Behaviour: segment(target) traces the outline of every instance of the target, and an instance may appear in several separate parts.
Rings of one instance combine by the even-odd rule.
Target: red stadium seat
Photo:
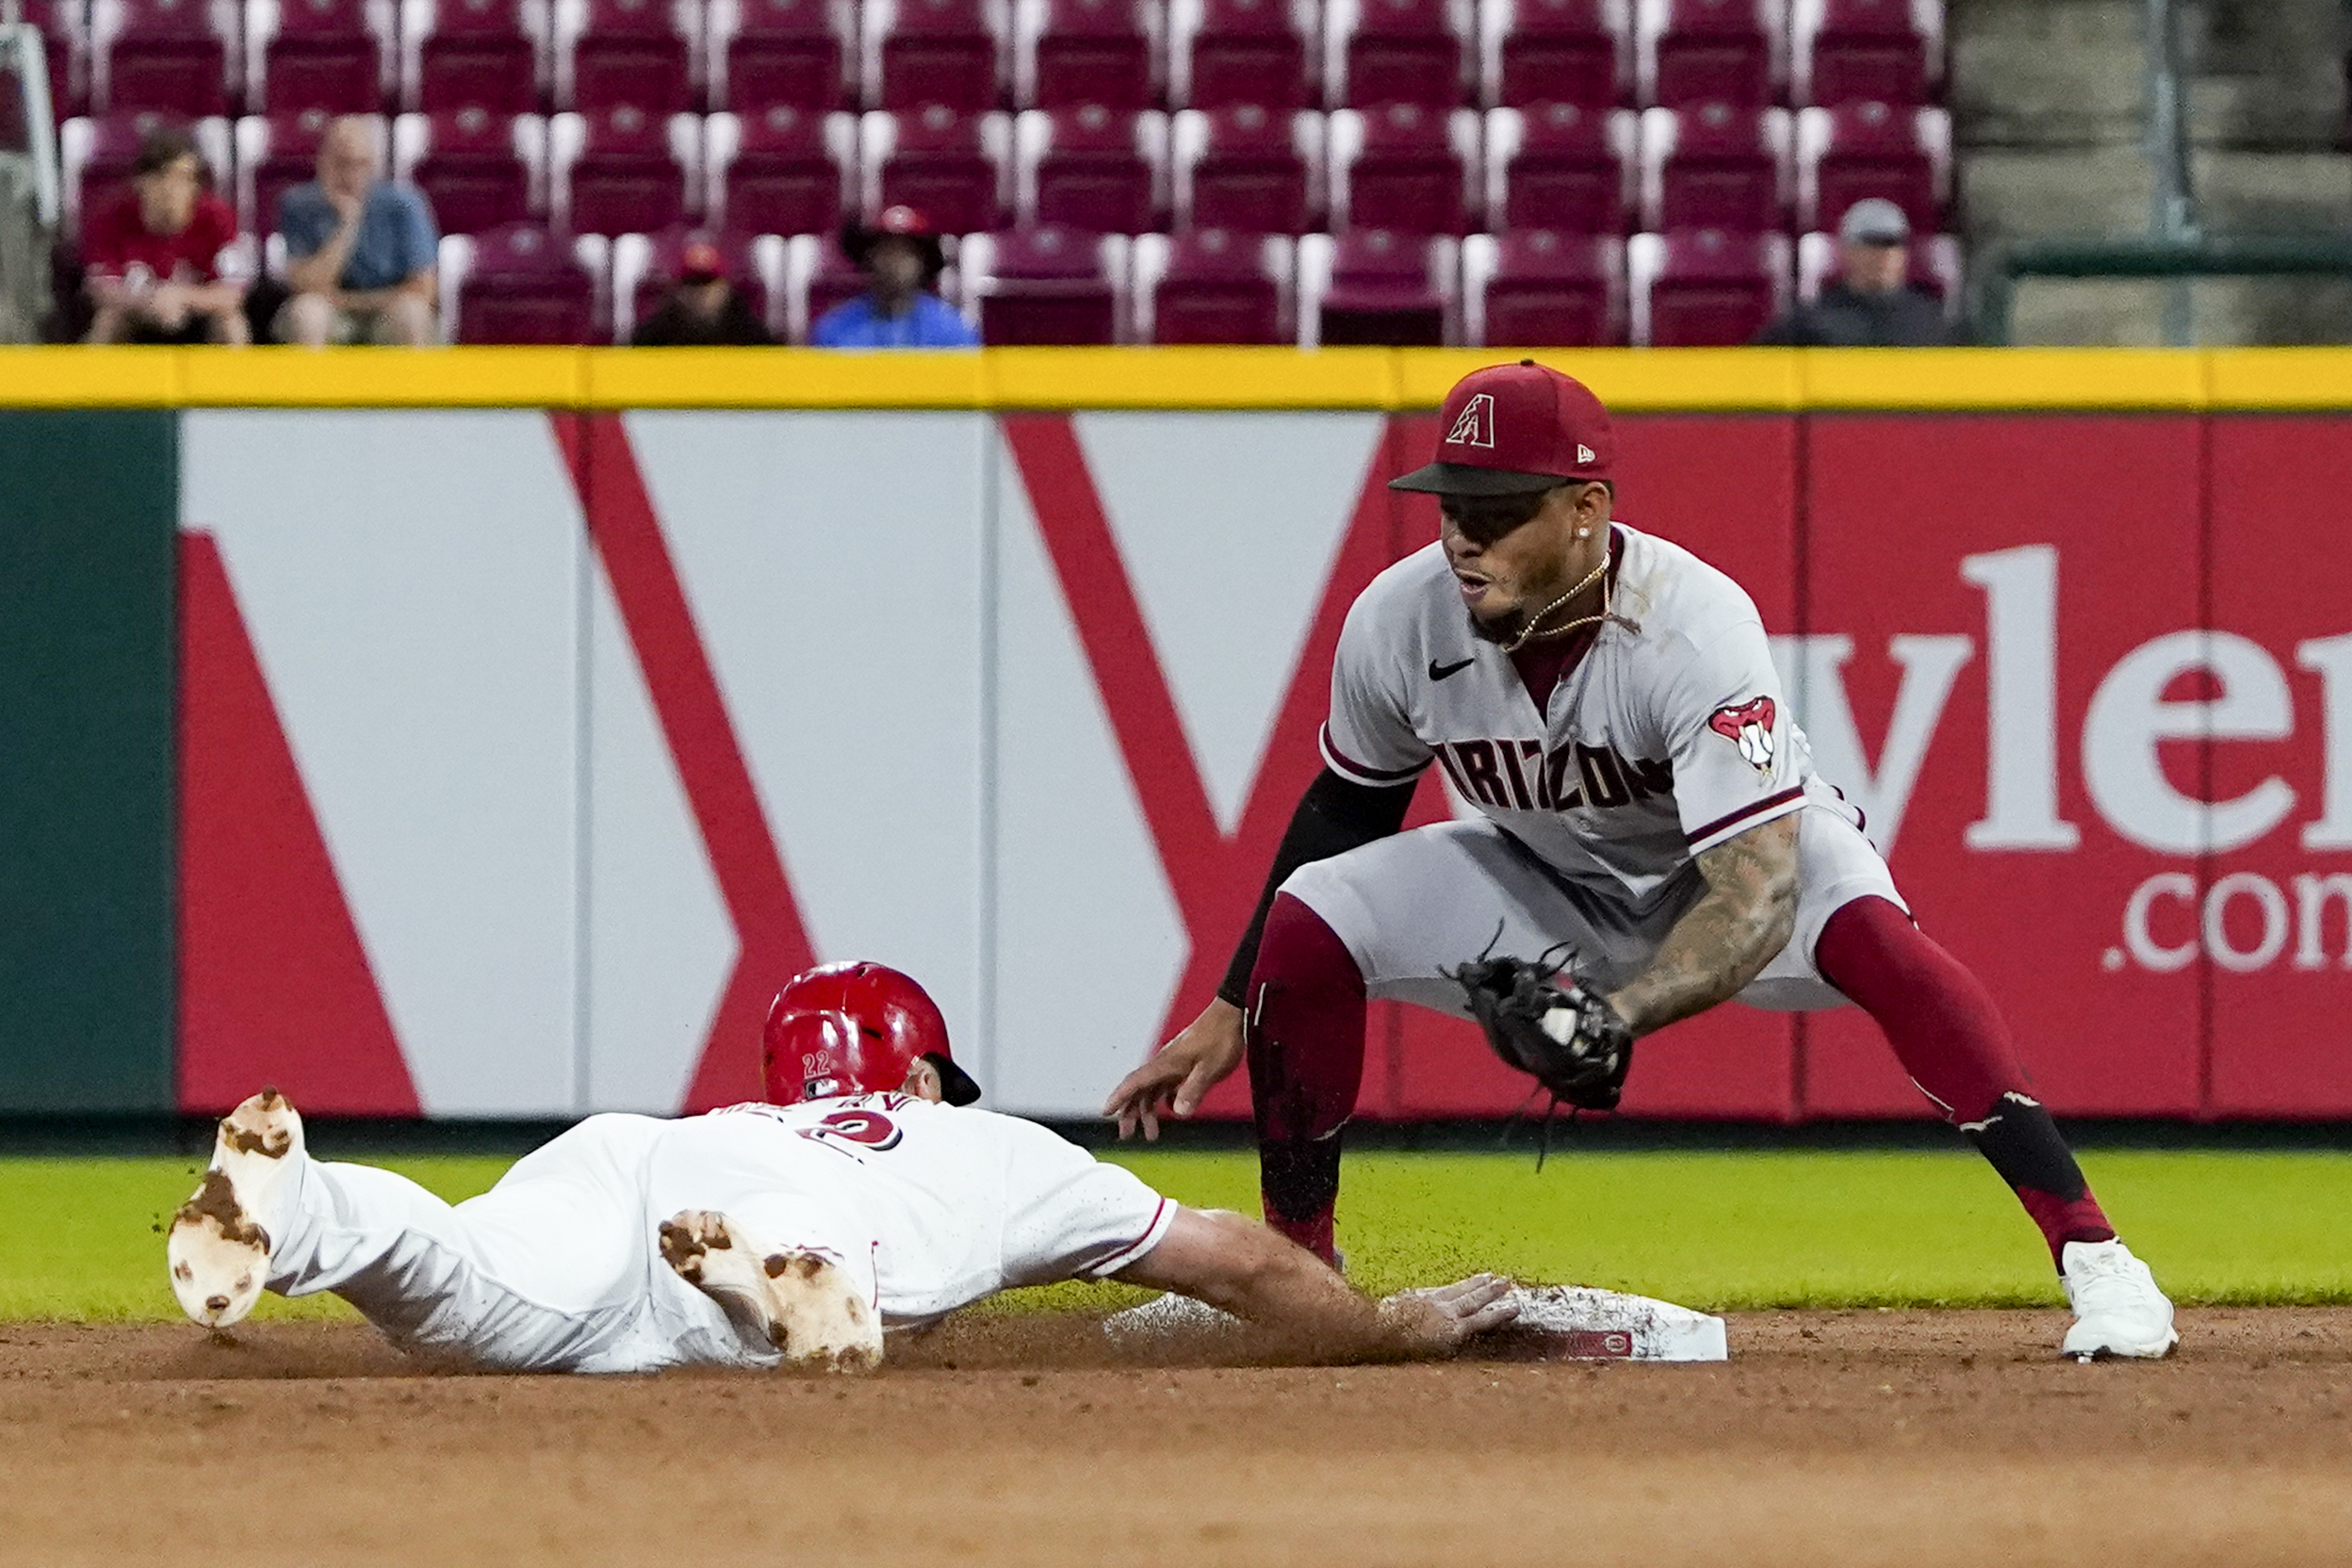
[[[1630,25],[1624,0],[1480,0],[1478,33],[1481,101],[1489,106],[1560,102],[1596,111],[1614,108],[1630,78]]]
[[[857,122],[847,111],[821,115],[776,105],[757,115],[716,114],[705,122],[706,209],[710,226],[743,233],[789,235],[831,231],[849,210],[856,162]]]
[[[81,214],[110,199],[130,179],[143,135],[159,124],[175,122],[180,118],[158,110],[68,120],[59,127],[61,204],[66,229],[78,234]],[[230,195],[233,163],[231,124],[226,119],[215,117],[197,122],[189,127],[214,188]]]
[[[811,325],[832,308],[865,291],[866,278],[841,251],[836,235],[799,235],[785,241],[784,296],[780,335],[792,344],[806,344]],[[942,280],[941,293],[953,300],[955,277],[952,270]],[[953,237],[946,241],[953,256]]]
[[[923,212],[941,233],[980,232],[999,227],[1004,220],[1009,184],[1010,118],[1001,112],[968,116],[938,105],[909,114],[869,111],[860,126],[861,208],[869,218],[890,205],[908,205]]]
[[[1463,310],[1466,339],[1473,344],[1495,346],[1599,346],[1624,343],[1626,335],[1624,242],[1617,237],[1541,230],[1519,230],[1499,236],[1475,235],[1463,240]]]
[[[976,305],[982,341],[991,345],[1084,345],[1116,343],[1128,314],[1129,240],[1050,225],[1044,228],[967,236],[958,253],[964,292]]]
[[[1640,142],[1641,225],[1648,231],[1708,228],[1753,232],[1783,229],[1787,226],[1789,191],[1789,124],[1785,109],[1747,109],[1719,103],[1684,110],[1654,108],[1642,114]]]
[[[1401,101],[1370,111],[1338,110],[1329,118],[1329,174],[1332,228],[1393,229],[1399,232],[1459,234],[1473,226],[1480,191],[1478,175],[1480,126],[1478,111],[1462,108],[1435,112]]]
[[[1943,300],[1948,318],[1958,319],[1964,305],[1962,252],[1958,238],[1951,234],[1916,235],[1907,249],[1907,281]],[[1808,233],[1799,237],[1796,250],[1798,297],[1811,302],[1839,270],[1838,238],[1831,233]]]
[[[377,113],[392,89],[393,13],[391,0],[245,0],[245,76],[253,113],[282,117],[315,108],[335,113]]]
[[[57,122],[86,114],[88,106],[90,53],[88,8],[78,0],[21,0],[21,18],[39,31],[42,37],[52,116]]]
[[[547,41],[549,27],[545,0],[402,0],[400,22],[400,101],[409,111],[438,115],[473,108],[502,116],[536,112],[549,76]]]
[[[1168,203],[1167,121],[1158,111],[1114,111],[1098,105],[1074,109],[1026,111],[1017,117],[1014,129],[1015,205],[1020,227],[1057,224],[1102,233],[1137,234],[1164,227]]]
[[[709,57],[706,67],[712,105],[749,117],[779,106],[809,114],[854,106],[855,30],[851,0],[711,0],[708,14]]]
[[[591,114],[627,105],[650,116],[696,109],[703,100],[701,0],[554,0],[554,106]]]
[[[98,114],[157,110],[192,118],[222,117],[240,102],[240,20],[235,0],[92,0],[92,108]]]
[[[1949,198],[1952,126],[1944,109],[1890,106],[1873,101],[1829,108],[1810,107],[1796,115],[1797,223],[1801,229],[1834,229],[1841,214],[1856,201],[1881,196],[1903,207],[1916,232],[1934,232]]]
[[[707,230],[679,228],[655,236],[625,235],[612,242],[612,341],[625,344],[631,341],[636,324],[659,308],[663,295],[683,271],[683,252],[688,243],[700,240],[718,249],[729,282],[772,331],[776,331],[776,308],[781,302],[785,244],[778,236],[753,237]]]
[[[266,235],[276,230],[279,196],[286,189],[315,179],[318,149],[332,117],[326,110],[315,108],[302,113],[241,119],[234,126],[236,172],[236,204],[240,230]],[[389,128],[381,117],[369,116],[376,129],[380,163],[388,167]]]
[[[1306,110],[1288,114],[1248,105],[1208,111],[1187,110],[1175,115],[1171,127],[1171,175],[1177,227],[1225,228],[1247,233],[1298,234],[1318,225],[1322,204],[1324,117]]]
[[[601,237],[584,236],[568,243],[543,226],[513,223],[475,237],[449,235],[441,240],[439,278],[444,331],[451,342],[473,344],[576,345],[599,341],[605,335],[611,244]]]
[[[591,116],[560,113],[549,122],[552,219],[557,231],[589,236],[656,232],[687,220],[699,197],[700,122],[692,115],[650,116],[628,105]]]
[[[1023,107],[1060,109],[1094,104],[1114,109],[1137,110],[1157,105],[1163,93],[1158,7],[1136,0],[1017,0],[1014,15],[1014,83],[1016,102]]]
[[[1289,237],[1247,235],[1209,228],[1174,236],[1144,235],[1135,240],[1135,341],[1166,344],[1281,344],[1294,340],[1295,243]]]
[[[1941,0],[1793,0],[1790,15],[1790,88],[1794,104],[1828,106],[1871,100],[1902,105],[1927,102],[1942,71],[1943,22]]]
[[[1465,102],[1470,0],[1326,0],[1324,45],[1325,97],[1329,107],[1365,106],[1404,101],[1441,110]]]
[[[547,125],[539,117],[496,115],[479,107],[452,113],[402,115],[394,125],[394,168],[398,175],[425,192],[443,233],[470,234],[543,217],[547,211]]]
[[[1460,278],[1458,239],[1357,229],[1337,235],[1306,235],[1299,239],[1299,342],[1301,347],[1346,345],[1440,345],[1456,340]]]
[[[1624,234],[1635,193],[1637,120],[1630,109],[1592,111],[1565,102],[1491,109],[1486,116],[1485,178],[1488,227],[1498,231],[1521,228],[1550,229],[1570,234]]]
[[[1638,0],[1635,23],[1636,75],[1642,104],[1677,107],[1713,101],[1758,108],[1775,102],[1785,74],[1786,33],[1777,0]]]
[[[1786,307],[1789,297],[1789,245],[1780,234],[1733,234],[1710,229],[1671,235],[1639,234],[1626,242],[1633,343],[1661,347],[1734,345],[1744,343]]]
[[[865,0],[861,19],[861,60],[866,103],[871,109],[911,110],[937,104],[966,114],[995,109],[1002,100],[1005,75],[1006,24],[1002,0]]]
[[[1320,101],[1315,71],[1316,26],[1313,0],[1169,0],[1168,94],[1172,106],[1212,109],[1250,104],[1273,110],[1296,110]]]

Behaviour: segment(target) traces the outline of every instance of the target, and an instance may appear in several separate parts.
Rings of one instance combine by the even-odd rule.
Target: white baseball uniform
[[[1134,1176],[1027,1120],[892,1093],[825,1099],[787,1107],[753,1103],[676,1121],[624,1114],[594,1116],[519,1161],[490,1192],[452,1206],[392,1171],[295,1157],[261,1221],[272,1240],[269,1288],[287,1297],[332,1289],[403,1347],[459,1353],[482,1364],[517,1371],[644,1372],[684,1364],[772,1365],[781,1359],[768,1344],[742,1334],[710,1298],[677,1276],[659,1254],[658,1225],[684,1209],[722,1211],[761,1244],[818,1253],[838,1263],[864,1289],[887,1329],[917,1326],[1008,1286],[1109,1276],[1145,1255],[1162,1239],[1177,1209]]]
[[[1832,912],[1870,893],[1902,904],[1884,861],[1859,831],[1859,814],[1813,772],[1807,742],[1788,712],[1756,608],[1735,581],[1681,547],[1620,524],[1612,529],[1611,618],[1539,709],[1507,653],[1475,635],[1442,545],[1431,545],[1384,570],[1351,606],[1337,649],[1322,753],[1332,771],[1362,785],[1393,786],[1417,777],[1434,760],[1478,817],[1408,831],[1300,868],[1282,885],[1330,924],[1356,958],[1371,994],[1462,1013],[1461,989],[1438,972],[1487,950],[1527,958],[1563,943],[1577,976],[1609,990],[1637,975],[1705,886],[1694,857],[1755,826],[1799,812],[1800,904],[1792,940],[1740,996],[1754,1004],[1788,1010],[1833,1006],[1844,1002],[1812,966],[1813,947]]]

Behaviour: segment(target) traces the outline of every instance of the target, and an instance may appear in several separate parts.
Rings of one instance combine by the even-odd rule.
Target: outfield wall
[[[10,1106],[155,1102],[175,1061],[177,1103],[210,1110],[270,1079],[319,1112],[532,1117],[718,1103],[752,1093],[756,1022],[779,976],[813,957],[878,956],[925,978],[999,1106],[1077,1116],[1210,993],[1314,756],[1331,645],[1348,601],[1380,566],[1434,537],[1434,509],[1381,486],[1427,455],[1433,403],[1478,354],[1042,351],[904,356],[469,351],[426,354],[0,353],[0,400],[65,410],[0,415],[0,446],[91,475],[0,485],[0,526],[50,539],[123,539],[130,620],[167,648],[177,549],[178,786],[153,698],[163,663],[82,612],[68,571],[35,577],[33,636],[0,639],[0,689],[24,694],[0,775],[11,881],[0,964],[39,983],[0,997],[0,1095]],[[2049,1102],[2079,1116],[2352,1117],[2352,548],[2342,540],[2352,432],[2352,353],[1563,353],[1620,413],[1619,514],[1725,566],[1756,596],[1822,769],[1861,804],[1925,925],[1994,984]],[[1649,1115],[1765,1119],[1918,1115],[1922,1107],[1864,1018],[1796,1020],[1730,1006],[1645,1042],[1626,1107]],[[1507,1114],[1525,1092],[1461,1025],[1381,1010],[1363,1110],[1389,1118]],[[120,703],[40,681],[63,660],[118,685]],[[1419,819],[1458,808],[1432,776]]]

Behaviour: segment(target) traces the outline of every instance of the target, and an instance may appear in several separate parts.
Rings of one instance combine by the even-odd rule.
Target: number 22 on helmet
[[[980,1098],[979,1086],[951,1058],[947,1027],[937,1005],[918,983],[899,971],[873,962],[852,961],[821,966],[796,976],[782,988],[770,1007],[763,1033],[762,1096],[768,1102],[788,1105],[824,1098],[901,1090],[915,1061],[928,1060],[939,1073],[945,1101],[966,1106]]]

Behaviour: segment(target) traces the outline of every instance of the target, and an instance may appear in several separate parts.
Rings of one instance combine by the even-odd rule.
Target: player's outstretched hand
[[[1474,1336],[1514,1321],[1518,1315],[1517,1303],[1509,1298],[1513,1288],[1511,1280],[1493,1274],[1480,1274],[1451,1284],[1401,1291],[1380,1301],[1381,1315],[1411,1348],[1425,1352],[1450,1352]]]
[[[1122,1080],[1106,1102],[1103,1114],[1116,1119],[1120,1138],[1131,1137],[1139,1126],[1147,1139],[1157,1139],[1161,1116],[1190,1117],[1212,1086],[1231,1073],[1242,1062],[1244,1044],[1241,1010],[1220,998],[1213,1000],[1196,1020],[1144,1064]]]

